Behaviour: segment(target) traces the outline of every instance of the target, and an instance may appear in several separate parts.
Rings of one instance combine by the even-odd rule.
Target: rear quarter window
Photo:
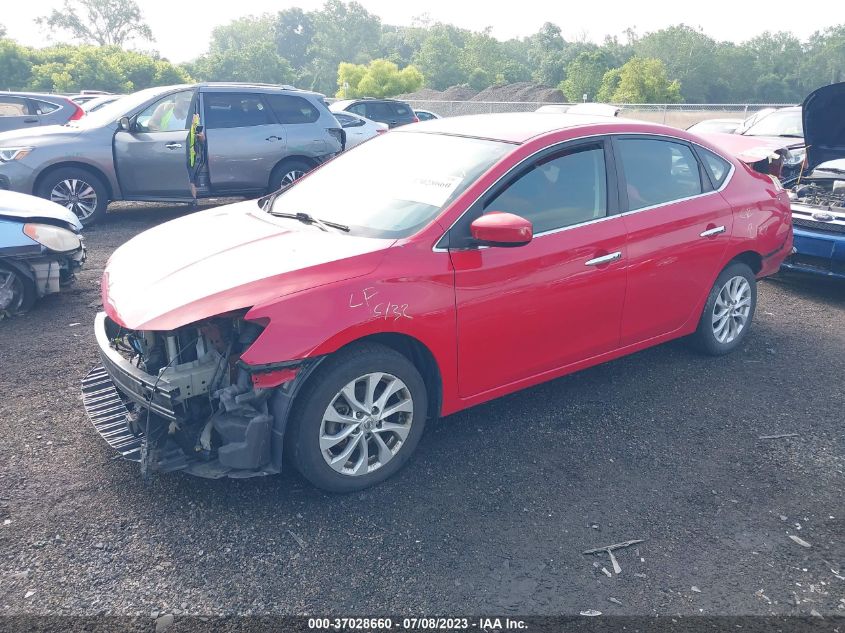
[[[32,103],[35,109],[35,113],[40,115],[47,114],[54,111],[59,109],[59,106],[55,104],[43,101],[37,100],[32,100]]]
[[[271,94],[266,97],[272,109],[280,123],[285,124],[304,124],[316,122],[320,117],[320,111],[310,102],[306,99],[298,96],[279,94]]]
[[[401,104],[394,104],[394,109],[398,117],[411,117],[411,112],[409,108]]]
[[[727,178],[731,166],[729,162],[712,152],[703,148],[699,148],[700,155],[703,159],[704,165],[707,172],[711,178],[716,189],[720,188]]]

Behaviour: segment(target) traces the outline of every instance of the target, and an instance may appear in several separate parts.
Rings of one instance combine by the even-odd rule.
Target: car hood
[[[352,236],[338,232],[327,232],[291,219],[275,218],[262,211],[256,201],[252,200],[199,212],[162,224],[135,237],[116,250],[107,264],[102,281],[103,306],[110,318],[126,328],[144,330],[171,330],[218,314],[246,308],[298,291],[367,274],[375,268],[392,241]]]
[[[802,104],[802,114],[805,139],[807,146],[807,169],[811,169],[824,162],[845,157],[845,81],[819,88],[808,95]]]
[[[36,220],[58,221],[73,226],[78,232],[82,227],[81,223],[73,212],[58,204],[48,200],[25,194],[0,189],[0,217],[15,218],[25,221]]]
[[[48,139],[60,139],[78,136],[82,132],[81,128],[65,125],[51,125],[42,127],[28,128],[23,128],[0,133],[0,146],[19,145],[36,145],[43,142]]]

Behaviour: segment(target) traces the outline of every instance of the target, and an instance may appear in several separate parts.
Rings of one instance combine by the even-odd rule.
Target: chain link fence
[[[702,120],[717,118],[744,119],[763,109],[785,107],[794,104],[612,104],[622,108],[618,116],[622,117],[669,125],[680,128],[686,128]],[[406,101],[412,108],[428,110],[445,117],[476,114],[510,112],[532,112],[544,105],[575,105],[573,104],[552,104],[544,102],[511,102],[410,100]]]

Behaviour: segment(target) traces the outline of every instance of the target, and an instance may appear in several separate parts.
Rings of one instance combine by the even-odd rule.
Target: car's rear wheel
[[[36,300],[36,289],[33,281],[13,268],[0,264],[0,315],[21,313],[30,309]]]
[[[349,347],[326,361],[309,380],[297,398],[286,443],[294,463],[301,474],[316,486],[331,492],[348,492],[363,489],[384,481],[403,466],[417,446],[425,424],[427,408],[427,395],[424,382],[416,368],[405,356],[385,346],[374,344],[362,344]]]
[[[88,170],[72,167],[56,169],[42,178],[37,191],[38,196],[52,201],[65,207],[76,215],[84,226],[90,225],[99,220],[105,215],[108,202],[108,194],[107,189],[101,178]]]
[[[303,176],[312,169],[311,165],[304,161],[296,159],[284,161],[275,168],[270,179],[270,191],[274,192],[284,187],[288,186]]]
[[[750,328],[756,307],[757,294],[756,279],[751,269],[743,262],[733,262],[722,271],[713,286],[706,302],[694,339],[696,346],[705,353],[712,355],[723,355],[735,349],[747,335]]]

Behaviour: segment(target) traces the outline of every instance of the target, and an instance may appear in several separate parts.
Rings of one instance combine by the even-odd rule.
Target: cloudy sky
[[[742,41],[765,31],[790,30],[803,39],[815,31],[845,20],[841,0],[815,0],[811,10],[802,10],[802,4],[794,1],[772,0],[761,2],[722,0],[669,2],[652,0],[600,0],[593,2],[574,0],[521,0],[517,3],[493,1],[428,0],[418,3],[389,0],[358,0],[371,12],[381,17],[384,23],[406,25],[425,11],[433,21],[442,21],[475,30],[490,26],[494,36],[503,39],[532,34],[546,21],[558,23],[567,39],[585,39],[600,42],[606,34],[618,35],[631,26],[641,33],[679,23],[702,27],[706,33],[718,39]],[[172,0],[139,0],[142,11],[155,36],[154,48],[173,61],[180,62],[193,58],[205,51],[209,35],[214,26],[245,15],[273,12],[295,6],[308,10],[319,8],[323,0],[257,0],[197,2]],[[27,45],[43,46],[49,43],[45,33],[33,22],[35,18],[63,5],[61,0],[42,0],[36,3],[14,3],[14,13],[3,11],[0,15],[0,22],[7,27],[8,35]]]

